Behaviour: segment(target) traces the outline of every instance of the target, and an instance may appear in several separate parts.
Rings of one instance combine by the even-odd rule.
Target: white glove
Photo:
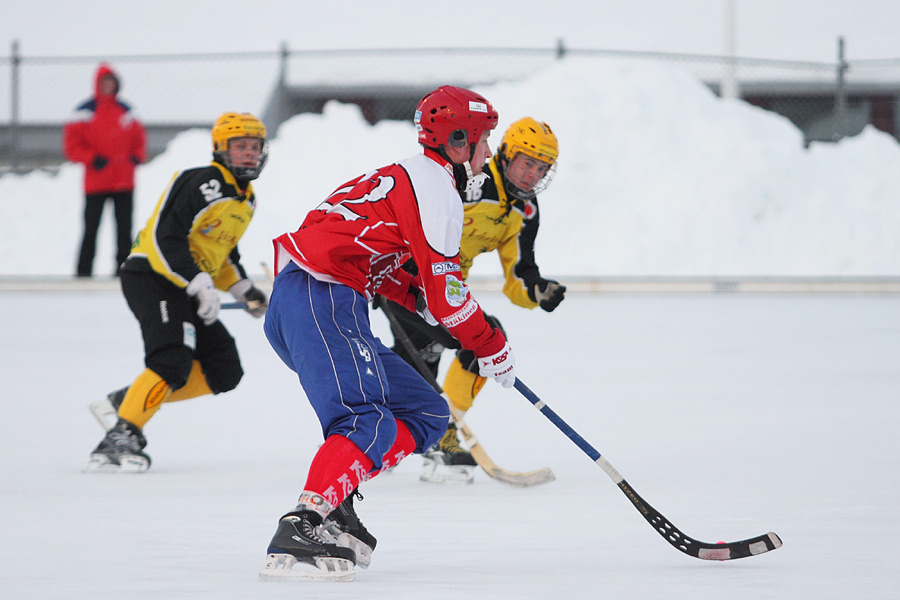
[[[198,303],[197,311],[197,315],[201,318],[205,325],[210,325],[216,321],[220,307],[220,300],[209,273],[201,271],[191,280],[186,289],[188,295],[197,299]]]
[[[248,279],[241,279],[230,287],[229,291],[236,300],[247,305],[245,310],[255,318],[260,318],[265,314],[268,302],[264,293],[253,285],[252,281]]]
[[[509,388],[514,385],[516,377],[514,371],[515,357],[507,341],[499,352],[490,356],[477,358],[480,376],[487,378],[492,378],[505,388]]]
[[[417,314],[425,320],[428,325],[434,326],[438,326],[439,324],[437,320],[426,306],[422,311],[417,311]]]

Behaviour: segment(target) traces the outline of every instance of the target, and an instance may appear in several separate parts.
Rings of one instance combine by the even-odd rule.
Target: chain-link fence
[[[670,63],[690,72],[718,94],[735,97],[786,116],[803,131],[807,141],[832,140],[856,133],[870,123],[896,137],[900,134],[900,59],[846,62],[840,57],[833,63],[794,62],[729,57],[565,48],[562,43],[553,48],[473,48],[292,51],[284,47],[269,52],[177,55],[38,57],[20,55],[14,43],[10,55],[0,58],[0,81],[9,81],[9,93],[0,97],[0,170],[19,169],[58,164],[63,160],[60,149],[62,124],[77,105],[93,94],[94,73],[99,62],[111,62],[123,81],[120,98],[129,103],[147,127],[150,155],[158,154],[176,133],[190,127],[209,127],[217,115],[227,110],[244,110],[261,115],[272,130],[295,113],[317,111],[331,98],[358,104],[370,123],[386,118],[409,119],[419,97],[437,85],[447,83],[468,87],[521,79],[547,65],[570,56]]]

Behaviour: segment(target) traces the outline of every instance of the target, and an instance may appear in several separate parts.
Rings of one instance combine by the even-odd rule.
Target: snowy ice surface
[[[736,100],[720,100],[691,75],[667,65],[568,58],[539,71],[525,81],[498,84],[480,89],[500,111],[501,122],[491,141],[496,149],[508,124],[527,114],[550,123],[561,141],[557,177],[541,196],[542,222],[537,248],[538,262],[547,276],[702,275],[898,275],[900,264],[900,144],[872,127],[835,145],[816,144],[804,150],[801,133],[787,119]],[[369,127],[355,105],[327,104],[324,114],[300,114],[282,125],[271,143],[270,162],[255,186],[259,199],[257,215],[239,246],[250,273],[259,273],[258,262],[271,260],[271,238],[298,227],[304,215],[340,184],[372,168],[419,152],[411,122],[385,122]],[[67,275],[73,273],[81,232],[81,165],[66,164],[57,176],[40,173],[0,177],[0,197],[13,209],[0,225],[0,275]],[[209,162],[209,132],[194,129],[175,138],[165,153],[139,169],[136,195],[135,228],[142,227],[174,171]],[[106,209],[94,269],[98,275],[113,273],[112,210]],[[495,257],[477,261],[472,275],[497,275],[501,270]]]
[[[469,415],[470,424],[497,463],[514,470],[552,467],[558,480],[536,489],[511,488],[477,473],[474,486],[442,486],[417,482],[420,456],[362,486],[359,514],[379,541],[370,566],[349,583],[259,583],[256,577],[278,517],[292,508],[322,433],[297,381],[267,345],[259,322],[236,310],[221,316],[236,338],[247,374],[235,392],[165,406],[145,428],[153,463],[149,473],[127,476],[84,474],[79,471],[102,434],[85,405],[133,379],[143,366],[138,328],[118,292],[0,293],[3,389],[0,417],[0,594],[3,600],[297,598],[400,600],[423,598],[614,598],[625,600],[676,598],[887,600],[897,597],[900,523],[900,404],[900,313],[897,296],[699,295],[572,295],[552,314],[515,308],[497,293],[480,294],[481,303],[504,321],[517,352],[519,377],[606,457],[638,492],[687,534],[705,541],[735,540],[775,530],[785,542],[778,551],[736,561],[707,563],[676,552],[645,521],[605,474],[517,392],[488,383]],[[387,337],[385,316],[373,313],[375,333]]]

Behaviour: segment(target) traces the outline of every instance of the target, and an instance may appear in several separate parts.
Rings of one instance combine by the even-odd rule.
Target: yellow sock
[[[199,362],[195,360],[192,364],[192,368],[187,381],[185,385],[181,388],[172,392],[170,396],[163,401],[167,402],[175,402],[205,395],[213,393],[209,387]]]
[[[150,369],[145,369],[130,386],[118,410],[118,416],[141,428],[145,425],[156,412],[171,393],[171,388],[160,376]]]
[[[458,358],[454,358],[449,368],[444,384],[444,390],[455,407],[462,411],[466,411],[470,409],[474,401],[475,397],[480,391],[487,379],[465,369],[461,364]]]

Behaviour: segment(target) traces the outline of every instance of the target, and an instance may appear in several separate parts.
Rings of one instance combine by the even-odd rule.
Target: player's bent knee
[[[214,394],[230,391],[236,388],[243,376],[244,372],[239,361],[236,360],[220,362],[211,365],[203,364],[203,370],[206,377],[207,383]]]
[[[416,452],[424,452],[438,442],[446,431],[449,419],[446,403],[441,396],[435,396],[441,401],[433,406],[413,416],[404,416],[404,422],[407,426],[416,443]]]
[[[193,363],[191,351],[185,347],[179,347],[157,352],[146,359],[146,367],[160,376],[174,390],[182,388],[188,381]]]

